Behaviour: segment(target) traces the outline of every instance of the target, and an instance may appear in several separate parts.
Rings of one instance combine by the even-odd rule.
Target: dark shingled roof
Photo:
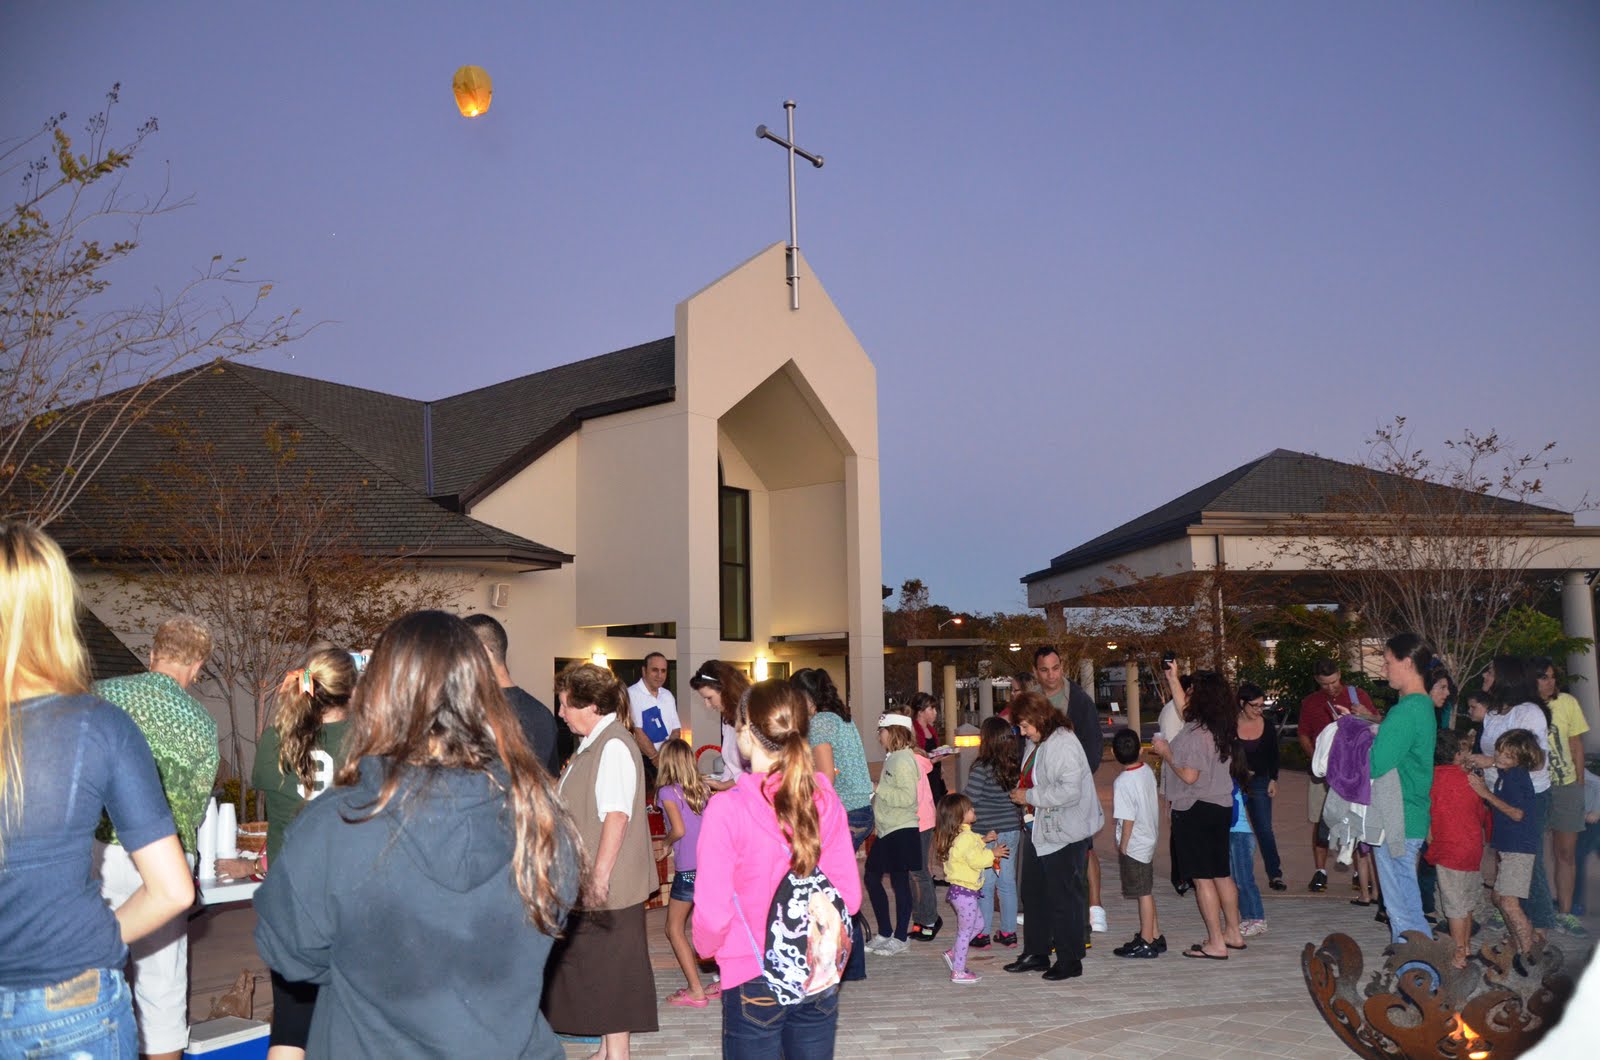
[[[291,483],[308,474],[316,488],[347,499],[357,546],[368,555],[406,555],[526,564],[530,568],[549,568],[571,560],[571,556],[445,508],[296,405],[280,400],[285,376],[266,372],[274,386],[262,387],[262,370],[223,363],[196,369],[123,438],[80,499],[66,515],[51,526],[51,533],[71,553],[110,560],[126,558],[128,514],[140,510],[140,491],[153,469],[173,459],[177,443],[170,431],[177,427],[215,449],[215,466],[227,470],[242,468],[247,483],[269,488],[274,482],[274,460],[264,438],[273,427],[295,452],[285,474]],[[343,433],[361,427],[347,415],[333,414],[330,421]]]
[[[1025,584],[1184,536],[1189,527],[1201,523],[1206,514],[1302,515],[1328,512],[1338,497],[1357,491],[1368,471],[1355,465],[1284,449],[1276,449],[1097,537],[1053,558],[1048,568],[1025,575],[1021,580]],[[1558,510],[1493,498],[1482,498],[1488,509],[1510,515],[1566,515]],[[1394,476],[1384,476],[1392,479],[1396,488],[1448,489]]]
[[[92,680],[96,681],[145,672],[146,666],[89,608],[81,608],[79,614],[79,630],[89,657]]]
[[[670,337],[560,366],[448,398],[433,403],[434,493],[473,498],[492,489],[572,432],[583,419],[672,400],[675,380],[674,339]]]

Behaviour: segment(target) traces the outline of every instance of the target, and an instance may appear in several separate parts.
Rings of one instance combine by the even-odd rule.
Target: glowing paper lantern
[[[492,96],[492,82],[486,71],[476,65],[464,65],[456,71],[453,80],[453,89],[459,110],[463,116],[470,118],[481,115],[489,109]]]

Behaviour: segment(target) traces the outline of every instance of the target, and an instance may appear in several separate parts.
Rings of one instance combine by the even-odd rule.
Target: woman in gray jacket
[[[1087,906],[1085,871],[1089,841],[1104,823],[1087,758],[1066,717],[1037,692],[1020,694],[1012,702],[1012,720],[1033,746],[1024,759],[1020,781],[1010,798],[1025,810],[1021,890],[1027,912],[1022,957],[1004,967],[1007,972],[1044,971],[1043,979],[1058,981],[1081,976]],[[1053,948],[1058,956],[1053,967],[1048,957]]]

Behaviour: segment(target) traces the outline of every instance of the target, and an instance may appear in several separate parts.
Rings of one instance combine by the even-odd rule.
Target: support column
[[[984,720],[993,715],[994,711],[993,692],[993,678],[985,677],[979,680],[978,687],[978,708],[977,712],[979,725]]]
[[[883,629],[881,587],[882,567],[878,460],[850,454],[845,461],[845,515],[848,660],[850,703],[853,717],[870,760],[881,758],[881,749],[875,728],[885,703]]]
[[[956,730],[958,713],[957,686],[957,673],[955,665],[945,665],[943,669],[943,722],[944,742],[952,741]]]
[[[924,660],[917,663],[917,692],[922,693],[932,694],[934,689],[933,682],[933,665],[930,661]]]
[[[1128,725],[1137,734],[1141,734],[1141,693],[1139,681],[1139,664],[1131,658],[1124,663],[1125,675],[1125,705]]]
[[[685,418],[687,475],[684,511],[688,520],[683,529],[683,558],[680,570],[672,575],[683,579],[684,604],[676,619],[680,720],[692,730],[694,747],[722,745],[721,715],[707,708],[699,695],[688,688],[688,679],[702,663],[721,654],[720,590],[720,535],[718,529],[718,439],[716,419],[691,414]]]
[[[1568,655],[1567,672],[1572,679],[1572,694],[1579,700],[1590,731],[1581,737],[1586,753],[1600,752],[1600,676],[1596,653],[1600,646],[1593,643],[1596,635],[1595,611],[1593,593],[1585,571],[1568,571],[1563,578],[1562,594],[1563,629],[1567,636],[1590,639],[1591,647],[1588,653]]]

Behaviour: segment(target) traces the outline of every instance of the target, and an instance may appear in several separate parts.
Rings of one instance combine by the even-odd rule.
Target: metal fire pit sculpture
[[[1561,974],[1563,951],[1547,944],[1538,948],[1525,975],[1514,962],[1515,950],[1507,940],[1483,945],[1460,971],[1450,966],[1455,946],[1449,938],[1433,939],[1408,931],[1403,941],[1384,950],[1385,963],[1363,983],[1363,957],[1359,944],[1343,933],[1330,934],[1321,945],[1307,944],[1302,955],[1302,969],[1317,1010],[1346,1044],[1359,1055],[1375,1059],[1436,1056],[1460,1060],[1508,1060],[1531,1048],[1558,1019],[1573,987],[1570,978]]]

